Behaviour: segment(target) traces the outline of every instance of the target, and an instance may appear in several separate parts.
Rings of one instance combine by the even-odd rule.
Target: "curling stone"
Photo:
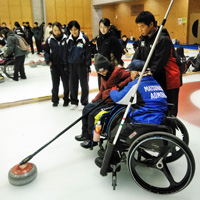
[[[34,61],[30,61],[29,64],[29,66],[33,68],[36,67],[37,67],[37,63]]]
[[[11,168],[8,174],[8,177],[10,184],[17,186],[25,185],[31,182],[36,178],[37,174],[37,169],[35,165],[31,163],[27,163],[23,165],[18,164]]]
[[[42,66],[46,66],[47,65],[45,61],[42,61],[41,64]]]
[[[41,65],[42,61],[40,60],[39,59],[36,63],[37,65]]]

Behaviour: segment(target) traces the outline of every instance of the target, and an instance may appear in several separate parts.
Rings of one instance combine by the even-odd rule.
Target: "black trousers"
[[[30,45],[32,54],[34,54],[34,51],[32,38],[28,38],[27,41],[28,44]]]
[[[42,47],[41,40],[35,40],[36,44],[37,52],[40,53],[42,52]]]
[[[82,137],[83,135],[86,139],[91,140],[92,140],[92,136],[94,125],[95,118],[94,117],[102,110],[100,109],[106,108],[111,106],[112,105],[108,104],[103,103],[100,105],[90,113],[84,118],[82,120]],[[101,100],[91,103],[87,104],[84,108],[82,112],[82,115],[84,115],[97,105],[100,101]]]
[[[179,88],[175,89],[166,90],[165,93],[167,97],[167,102],[170,103],[174,104],[174,106],[171,112],[171,114],[175,116],[176,118],[178,111],[178,102],[179,92]]]
[[[52,102],[58,103],[59,101],[59,92],[60,78],[62,81],[64,92],[64,96],[63,98],[64,102],[70,103],[69,102],[69,73],[67,69],[67,67],[65,70],[65,66],[61,64],[59,65],[54,65],[50,66],[51,71],[52,85]]]
[[[78,99],[78,92],[79,82],[80,80],[81,92],[81,97],[80,102],[81,100],[82,105],[86,105],[88,104],[89,86],[88,81],[89,83],[89,74],[88,74],[86,66],[83,64],[69,64],[70,78],[70,94],[71,104],[78,105],[79,100]]]
[[[24,67],[25,55],[22,56],[16,57],[15,57],[14,72],[14,77],[12,77],[16,80],[18,80],[19,75],[19,73],[21,78],[26,78],[25,70]]]

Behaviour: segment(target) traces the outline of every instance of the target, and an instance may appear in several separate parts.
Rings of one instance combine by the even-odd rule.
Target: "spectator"
[[[26,22],[25,25],[25,34],[27,43],[30,45],[32,54],[34,54],[33,41],[32,39],[33,35],[33,31],[31,27],[30,26],[29,22]]]
[[[70,109],[75,110],[78,105],[79,102],[78,97],[78,90],[79,82],[80,80],[81,92],[81,97],[80,101],[81,103],[77,109],[82,110],[84,106],[88,104],[89,86],[88,84],[89,76],[91,61],[91,53],[90,48],[89,41],[88,37],[81,32],[79,23],[76,21],[70,21],[68,25],[69,30],[71,34],[69,36],[67,40],[68,55],[68,59],[70,74],[70,94],[71,104]]]
[[[52,31],[52,24],[53,23],[49,22],[46,28],[45,33],[44,39],[46,42],[46,40],[49,36],[50,35],[50,31]]]
[[[40,54],[42,51],[42,46],[41,48],[42,42],[42,32],[40,28],[38,27],[38,23],[36,22],[34,23],[33,34],[34,36],[37,49],[37,54]]]
[[[14,24],[15,28],[14,29],[14,33],[24,38],[25,40],[25,37],[26,39],[25,34],[19,23],[20,22],[15,22]]]
[[[52,29],[53,34],[47,38],[44,51],[45,59],[46,63],[50,66],[52,83],[52,99],[53,105],[51,106],[55,107],[58,106],[59,102],[59,89],[60,79],[62,80],[64,91],[64,95],[63,99],[64,101],[63,106],[68,106],[69,102],[69,75],[66,54],[67,56],[66,43],[67,36],[62,33],[62,27],[60,23],[59,22],[55,22],[52,27],[53,27],[53,31]]]
[[[39,27],[41,32],[41,42],[45,41],[44,40],[44,28],[45,22],[42,22]]]
[[[98,51],[97,52],[97,47],[96,42],[97,44],[97,38],[96,37],[94,38],[90,41],[91,51],[91,58],[94,58],[94,56]]]
[[[119,42],[115,32],[109,27],[111,27],[110,20],[106,18],[102,18],[99,22],[99,35],[97,38],[97,49],[98,53],[100,53],[104,56],[111,62],[116,66],[119,64],[123,65],[123,61],[121,59],[123,51],[120,42]],[[98,74],[98,79],[99,89],[100,87],[100,82],[101,78]]]
[[[121,42],[122,48],[124,52],[122,53],[124,54],[128,53],[128,51],[126,47],[128,42],[127,36],[125,35],[123,35],[122,38]]]
[[[4,22],[2,22],[2,26],[0,27],[0,31],[4,29],[8,29],[7,24]]]

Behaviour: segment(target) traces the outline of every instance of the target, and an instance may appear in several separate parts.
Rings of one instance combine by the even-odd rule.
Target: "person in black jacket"
[[[152,73],[155,80],[160,84],[164,91],[167,96],[167,101],[174,104],[174,108],[172,112],[173,115],[176,116],[178,112],[178,101],[179,89],[181,85],[181,75],[180,70],[176,62],[175,53],[174,47],[170,38],[169,34],[166,29],[163,29],[157,43],[153,54],[151,58],[149,63],[149,67]],[[143,11],[136,17],[135,21],[138,26],[141,36],[139,42],[138,47],[132,59],[136,59],[146,61],[159,29],[156,25],[156,23],[154,15],[148,11]]]
[[[121,45],[117,37],[115,32],[111,28],[110,20],[106,18],[102,18],[99,22],[99,35],[97,39],[97,49],[98,53],[100,53],[104,56],[112,63],[116,66],[119,64],[123,65],[123,62],[121,58],[122,56],[123,50]],[[98,74],[98,79],[99,89],[100,87],[100,77]]]
[[[128,42],[127,36],[125,34],[124,36],[123,34],[122,39],[120,42],[122,46],[123,52],[124,50],[123,54],[129,53],[128,52],[128,51],[126,47]]]
[[[33,42],[32,37],[33,37],[33,33],[32,29],[29,24],[29,22],[26,22],[25,25],[25,34],[27,43],[30,45],[32,54],[34,54]]]
[[[37,54],[40,54],[42,51],[42,31],[38,25],[38,23],[36,22],[34,22],[33,34],[34,36],[37,49]]]
[[[81,92],[81,105],[80,103],[78,110],[82,110],[84,106],[88,104],[89,86],[88,84],[89,76],[91,61],[91,56],[90,45],[88,37],[81,32],[79,23],[76,21],[70,21],[68,25],[68,28],[71,34],[69,36],[67,40],[68,58],[69,67],[70,73],[70,94],[71,104],[70,109],[75,110],[78,105],[79,102],[78,97],[78,90],[79,82],[80,80]]]
[[[25,34],[20,25],[19,22],[16,21],[14,24],[15,27],[13,31],[14,31],[14,33],[24,38],[25,39],[26,39],[25,36]]]
[[[52,29],[53,34],[49,37],[47,38],[44,50],[44,54],[46,63],[50,66],[52,82],[52,99],[53,105],[54,107],[58,106],[59,100],[59,95],[58,97],[59,90],[60,78],[62,79],[64,91],[64,96],[63,98],[64,102],[63,106],[68,106],[69,102],[69,75],[67,63],[67,55],[66,42],[67,36],[62,33],[62,27],[60,23],[59,22],[55,22],[52,26],[53,30]]]

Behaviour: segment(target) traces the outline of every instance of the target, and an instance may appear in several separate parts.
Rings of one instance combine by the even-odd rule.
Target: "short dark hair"
[[[122,38],[126,37],[127,39],[127,36],[125,35],[123,35]]]
[[[74,20],[73,20],[69,22],[68,25],[68,29],[71,30],[73,26],[76,27],[80,32],[80,26],[78,22]]]
[[[34,24],[38,26],[38,22],[34,22]]]
[[[102,23],[107,27],[111,26],[110,25],[110,20],[107,18],[102,18],[99,22],[99,26],[101,22]]]
[[[156,23],[154,15],[150,12],[148,11],[142,11],[136,18],[135,22],[138,23],[143,23],[148,26],[152,23],[150,22],[153,22],[155,27],[156,25]]]

